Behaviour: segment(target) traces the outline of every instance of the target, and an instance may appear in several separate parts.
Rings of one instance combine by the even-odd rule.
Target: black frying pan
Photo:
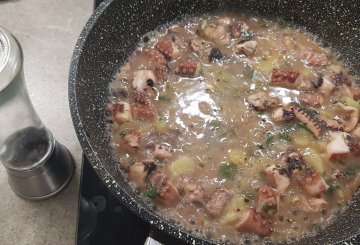
[[[353,73],[360,75],[360,4],[357,0],[335,1],[273,0],[246,0],[242,1],[230,0],[139,0],[125,1],[107,0],[94,13],[84,28],[77,42],[70,67],[69,88],[70,106],[74,125],[82,147],[93,167],[105,184],[119,199],[123,203],[142,218],[157,228],[182,239],[190,244],[211,244],[212,242],[202,237],[197,237],[156,214],[150,205],[143,200],[129,185],[124,175],[114,167],[117,163],[112,150],[106,123],[106,108],[108,93],[108,85],[112,80],[117,70],[133,51],[136,44],[144,34],[160,25],[178,18],[186,14],[201,14],[217,10],[247,12],[254,12],[260,15],[274,19],[279,18],[289,23],[304,27],[311,32],[318,35],[324,42],[332,47],[341,54],[346,64],[350,66]],[[301,240],[298,244],[331,244],[346,240],[360,234],[360,194],[358,193],[348,209],[331,225],[314,236]]]

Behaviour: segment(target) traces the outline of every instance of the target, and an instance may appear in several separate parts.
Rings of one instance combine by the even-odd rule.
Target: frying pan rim
[[[121,186],[117,184],[112,184],[112,181],[105,181],[105,179],[109,179],[114,180],[113,176],[108,171],[104,166],[105,165],[97,156],[92,148],[92,146],[82,125],[82,120],[80,116],[77,100],[76,84],[79,61],[81,56],[83,47],[85,44],[88,36],[91,32],[98,19],[115,0],[104,0],[89,18],[77,40],[71,60],[69,72],[69,76],[68,91],[70,110],[75,131],[81,146],[92,167],[100,178],[104,185],[128,208],[134,213],[145,221],[150,225],[186,242],[193,244],[213,244],[213,241],[206,240],[196,235],[191,234],[182,228],[174,225],[165,219],[155,214],[155,216],[148,208],[139,205],[139,203]],[[355,234],[346,240],[352,239],[359,234]]]

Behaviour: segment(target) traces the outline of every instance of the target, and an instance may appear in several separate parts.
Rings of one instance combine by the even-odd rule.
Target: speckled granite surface
[[[70,150],[76,162],[76,172],[69,186],[62,192],[56,196],[47,200],[38,202],[27,201],[20,198],[12,191],[7,182],[6,172],[0,163],[0,245],[47,244],[68,245],[75,244],[78,199],[81,165],[81,150],[73,128],[68,105],[67,88],[68,71],[73,48],[83,26],[92,12],[94,0],[0,0],[0,24],[9,30],[17,37],[23,47],[25,58],[25,77],[29,92],[34,105],[45,125],[52,131],[56,138]]]

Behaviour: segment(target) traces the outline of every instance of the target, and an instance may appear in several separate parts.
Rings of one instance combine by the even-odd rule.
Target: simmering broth
[[[359,184],[360,128],[358,124],[360,91],[347,69],[332,51],[324,47],[307,33],[264,19],[241,15],[226,15],[189,18],[145,35],[135,51],[122,67],[110,87],[109,111],[112,122],[111,128],[114,148],[118,155],[121,166],[128,174],[129,179],[146,198],[152,199],[164,216],[174,219],[189,229],[203,231],[208,238],[239,243],[245,239],[259,239],[265,237],[275,242],[298,238],[322,228],[350,201]]]

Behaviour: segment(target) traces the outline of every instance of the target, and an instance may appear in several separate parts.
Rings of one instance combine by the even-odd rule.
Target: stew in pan
[[[236,241],[251,236],[268,237],[274,241],[298,239],[327,225],[351,199],[359,184],[360,128],[358,123],[360,104],[360,90],[355,84],[355,79],[331,49],[322,47],[321,42],[309,33],[265,19],[243,15],[211,16],[184,19],[180,22],[160,27],[156,30],[145,35],[132,55],[121,68],[110,88],[110,102],[108,106],[112,122],[111,129],[114,148],[118,155],[120,164],[128,173],[129,179],[145,198],[150,198],[158,207],[159,212],[187,227],[192,227],[208,237]]]

